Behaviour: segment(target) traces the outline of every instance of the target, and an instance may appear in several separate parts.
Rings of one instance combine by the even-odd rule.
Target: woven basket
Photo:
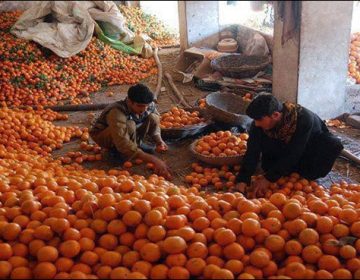
[[[219,166],[226,165],[236,165],[241,163],[243,159],[243,155],[234,156],[218,157],[206,156],[199,153],[195,150],[196,145],[199,140],[199,139],[195,141],[190,145],[190,150],[194,156],[196,158],[201,161],[211,165]]]
[[[183,109],[190,112],[199,111],[201,117],[205,118],[206,121],[195,125],[188,125],[184,127],[178,128],[162,128],[161,131],[161,135],[164,140],[175,139],[180,139],[191,136],[194,136],[201,133],[212,123],[205,110],[200,108],[186,108],[188,109]]]
[[[216,121],[236,125],[246,125],[251,122],[251,119],[245,115],[246,109],[250,103],[250,102],[242,100],[242,97],[232,93],[224,93],[216,92],[210,94],[206,96],[206,101],[208,114]]]
[[[224,76],[235,78],[247,78],[255,76],[258,72],[264,69],[271,62],[271,58],[268,56],[248,56],[240,54],[230,54],[228,55],[224,55],[214,59],[211,62],[211,67],[215,70],[219,72]]]

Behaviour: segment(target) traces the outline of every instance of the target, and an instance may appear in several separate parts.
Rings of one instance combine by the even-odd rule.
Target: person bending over
[[[333,165],[343,148],[340,140],[329,132],[328,128],[318,115],[299,105],[293,104],[288,102],[282,103],[271,95],[260,95],[251,102],[246,111],[247,115],[254,120],[250,129],[248,142],[241,169],[236,178],[237,185],[239,189],[244,188],[258,196],[264,196],[271,182],[276,182],[280,177],[288,175],[293,172],[297,172],[303,177],[309,180],[314,180],[326,176],[331,170]],[[251,177],[254,173],[261,158],[261,166],[264,172],[263,176],[251,183]]]

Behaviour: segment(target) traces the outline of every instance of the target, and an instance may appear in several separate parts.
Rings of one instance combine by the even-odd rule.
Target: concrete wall
[[[273,95],[283,101],[297,102],[298,78],[299,45],[299,38],[300,34],[296,34],[294,38],[289,40],[283,45],[281,43],[283,23],[279,17],[278,12],[277,5],[278,1],[275,1],[275,13],[273,53]]]
[[[337,116],[344,112],[345,108],[345,85],[347,72],[348,50],[348,45],[349,47],[353,1],[303,1],[302,4],[299,65],[298,95],[297,102],[317,113],[323,118],[329,118]]]
[[[219,33],[220,29],[219,24],[219,9],[217,1],[179,1],[179,18],[180,40],[181,47],[182,49],[193,46],[198,47],[206,47],[215,48],[219,40]]]
[[[346,88],[345,106],[345,110],[343,110],[347,113],[360,113],[360,85],[350,85],[352,86],[347,85]]]

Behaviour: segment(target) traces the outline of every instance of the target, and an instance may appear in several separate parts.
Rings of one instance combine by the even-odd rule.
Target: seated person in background
[[[157,151],[166,151],[168,147],[161,137],[160,122],[160,118],[153,102],[154,96],[148,87],[142,84],[138,84],[129,88],[127,98],[109,105],[103,111],[95,123],[90,132],[92,139],[100,146],[111,150],[116,149],[125,159],[139,158],[147,162],[153,162],[156,173],[169,179],[171,177],[168,166],[161,160],[155,156],[142,150],[146,150],[143,140],[146,136],[150,136],[155,142]]]
[[[286,176],[293,172],[297,172],[303,177],[309,180],[314,180],[327,175],[331,170],[333,165],[343,148],[340,140],[330,133],[325,124],[318,115],[299,105],[286,102],[282,103],[271,95],[260,95],[251,102],[246,111],[247,115],[254,120],[250,128],[247,148],[242,165],[241,169],[236,179],[239,189],[244,188],[248,186],[247,190],[254,193],[255,197],[264,196],[271,182],[275,182],[283,176]],[[261,178],[254,181],[250,187],[251,177],[254,173],[261,157],[262,167],[264,174]]]

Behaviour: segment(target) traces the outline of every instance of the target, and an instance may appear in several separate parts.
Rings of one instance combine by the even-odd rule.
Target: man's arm
[[[292,138],[287,146],[286,145],[285,156],[273,164],[270,170],[264,175],[266,179],[272,182],[276,181],[283,176],[291,172],[293,167],[298,163],[305,150],[307,144],[311,134],[314,121],[312,116],[308,116],[300,120],[298,124],[295,132]]]
[[[160,175],[168,179],[171,179],[171,175],[169,171],[168,167],[165,162],[154,156],[150,154],[144,152],[138,148],[137,144],[131,141],[127,128],[126,122],[127,120],[125,115],[117,109],[113,109],[108,113],[107,118],[107,122],[110,128],[112,138],[115,146],[117,150],[128,158],[134,158],[135,156],[145,161],[154,163],[155,167],[155,172]]]
[[[255,127],[254,122],[251,126],[249,133],[249,138],[247,144],[247,150],[244,157],[243,161],[241,165],[241,168],[237,176],[236,181],[239,183],[245,183],[249,185],[251,180],[251,177],[254,173],[258,164],[261,152],[261,147],[260,143],[261,139],[261,133],[259,129]]]

